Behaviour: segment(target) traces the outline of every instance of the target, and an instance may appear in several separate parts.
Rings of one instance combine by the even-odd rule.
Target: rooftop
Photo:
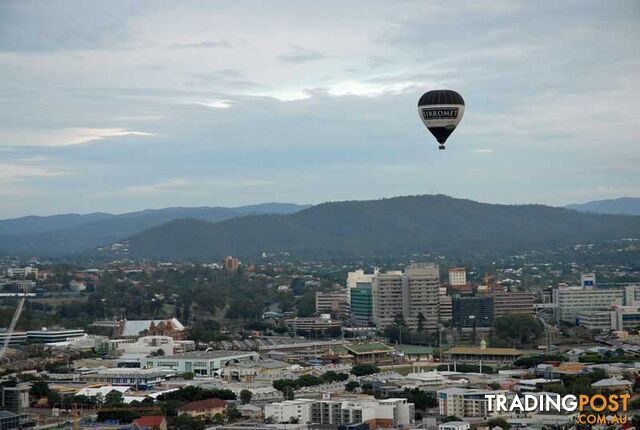
[[[137,427],[144,428],[148,428],[159,427],[166,418],[163,416],[158,415],[156,416],[144,416],[134,420],[132,424]]]
[[[431,354],[433,353],[433,349],[432,347],[416,345],[403,345],[398,349],[402,352],[406,354]]]
[[[216,398],[211,398],[213,399],[209,399],[192,402],[184,405],[178,408],[178,411],[195,411],[199,410],[208,409],[221,408],[226,406],[227,402],[224,400]]]
[[[600,387],[621,386],[633,386],[633,382],[623,379],[611,378],[607,378],[609,379],[603,379],[595,382],[590,385],[593,387]]]
[[[161,357],[154,357],[158,360],[179,359],[214,359],[218,358],[244,356],[251,355],[255,355],[255,353],[251,351],[241,351],[219,350],[214,350],[210,351],[195,351]]]
[[[452,347],[448,352],[452,354],[484,355],[523,355],[527,352],[513,348],[482,348],[478,346],[466,347],[459,347]]]

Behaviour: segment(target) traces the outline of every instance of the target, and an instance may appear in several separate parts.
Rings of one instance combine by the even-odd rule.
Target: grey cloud
[[[292,50],[285,54],[278,56],[279,60],[292,63],[305,63],[322,59],[326,57],[324,53],[317,51],[309,49],[296,45],[294,45]]]
[[[60,10],[44,17],[30,2],[10,23],[0,12],[1,51],[25,52],[29,55],[0,54],[0,94],[8,109],[0,109],[0,129],[18,129],[22,134],[69,128],[141,130],[154,136],[125,136],[101,139],[89,144],[61,147],[0,147],[2,162],[22,176],[26,157],[38,157],[29,162],[36,174],[47,168],[76,175],[20,177],[21,192],[0,201],[0,217],[43,212],[107,210],[118,211],[173,205],[240,204],[266,200],[317,201],[437,192],[490,201],[563,203],[578,192],[586,199],[637,189],[637,140],[640,118],[632,102],[640,96],[637,19],[640,5],[622,0],[613,8],[602,2],[538,2],[460,1],[453,14],[449,5],[435,7],[433,3],[369,2],[366,12],[340,2],[317,3],[311,6],[290,2],[287,9],[264,4],[206,3],[180,2],[180,20],[162,2],[131,18],[119,2],[105,19],[80,6],[78,28],[69,28],[64,18],[79,2],[54,2]],[[419,94],[432,86],[449,86],[461,91],[469,107],[444,156],[438,155],[432,138],[419,121],[415,107]],[[187,178],[195,184],[210,180],[214,171],[217,177],[270,179],[270,183],[239,192],[223,185],[212,193],[187,183],[175,194],[127,199],[99,194],[142,184],[162,184],[174,178]],[[169,47],[188,41],[218,41],[222,36],[233,42],[233,49],[191,51]],[[207,25],[211,19],[228,20],[258,9],[260,13],[236,30]],[[311,67],[290,67],[329,57],[332,61],[318,61]],[[96,36],[86,28],[102,28]],[[287,25],[297,17],[300,27]],[[189,28],[189,38],[181,31],[176,28]],[[612,120],[597,122],[599,114]],[[310,6],[314,14],[302,14]]]
[[[125,45],[130,36],[128,24],[129,19],[141,12],[135,3],[116,1],[103,2],[89,1],[84,2],[60,1],[9,1],[0,2],[0,51],[11,52],[30,52],[120,48]]]
[[[199,42],[174,44],[169,47],[176,49],[196,49],[219,48],[231,48],[232,46],[227,40],[223,39],[217,40],[208,40]]]

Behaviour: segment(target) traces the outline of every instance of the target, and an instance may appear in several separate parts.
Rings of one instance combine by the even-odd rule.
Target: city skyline
[[[455,6],[440,3],[388,2],[303,4],[283,1],[276,6],[259,3],[202,3],[110,2],[106,4],[68,1],[43,3],[5,2],[0,6],[0,86],[4,108],[0,114],[0,219],[36,214],[107,212],[117,213],[170,206],[235,206],[273,201],[312,204],[329,201],[440,193],[484,202],[565,204],[626,196],[640,196],[637,174],[640,116],[633,103],[640,90],[640,58],[637,52],[639,5],[635,2],[571,2],[535,4],[500,1],[464,2]],[[417,116],[416,101],[425,90],[444,87],[458,89],[468,105],[464,120],[442,154]]]

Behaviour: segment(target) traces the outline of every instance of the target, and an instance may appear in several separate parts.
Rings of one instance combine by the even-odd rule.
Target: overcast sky
[[[439,193],[489,202],[566,204],[596,199],[640,195],[640,3],[636,1],[358,1],[84,1],[5,1],[0,2],[0,218],[34,214],[105,211],[118,212],[172,206],[230,206],[273,201],[305,203],[416,194]],[[416,101],[423,92],[436,88],[454,88],[464,96],[467,105],[462,122],[442,152],[417,116]]]

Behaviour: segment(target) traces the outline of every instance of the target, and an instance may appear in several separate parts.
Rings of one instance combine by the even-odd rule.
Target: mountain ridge
[[[636,215],[640,215],[640,197],[621,197],[621,198],[598,200],[591,201],[583,203],[567,205],[566,208],[577,210],[583,212],[589,212],[605,214]]]
[[[640,238],[640,217],[581,213],[573,210],[535,204],[525,205],[503,205],[482,203],[440,195],[396,197],[376,200],[333,202],[324,203],[287,215],[255,215],[229,219],[216,223],[185,219],[175,220],[134,235],[128,239],[129,254],[133,258],[186,259],[217,259],[225,255],[249,257],[267,253],[289,252],[303,257],[343,257],[385,255],[428,251],[456,254],[467,252],[507,252],[572,243],[614,239],[631,236]]]
[[[71,255],[126,238],[137,233],[179,218],[189,218],[202,219],[215,222],[230,218],[258,213],[292,213],[309,206],[286,203],[266,203],[233,208],[221,207],[172,207],[160,209],[149,209],[117,215],[99,212],[82,215],[78,214],[55,215],[42,217],[32,216],[4,220],[0,220],[0,253],[11,255],[23,255],[56,256]]]

